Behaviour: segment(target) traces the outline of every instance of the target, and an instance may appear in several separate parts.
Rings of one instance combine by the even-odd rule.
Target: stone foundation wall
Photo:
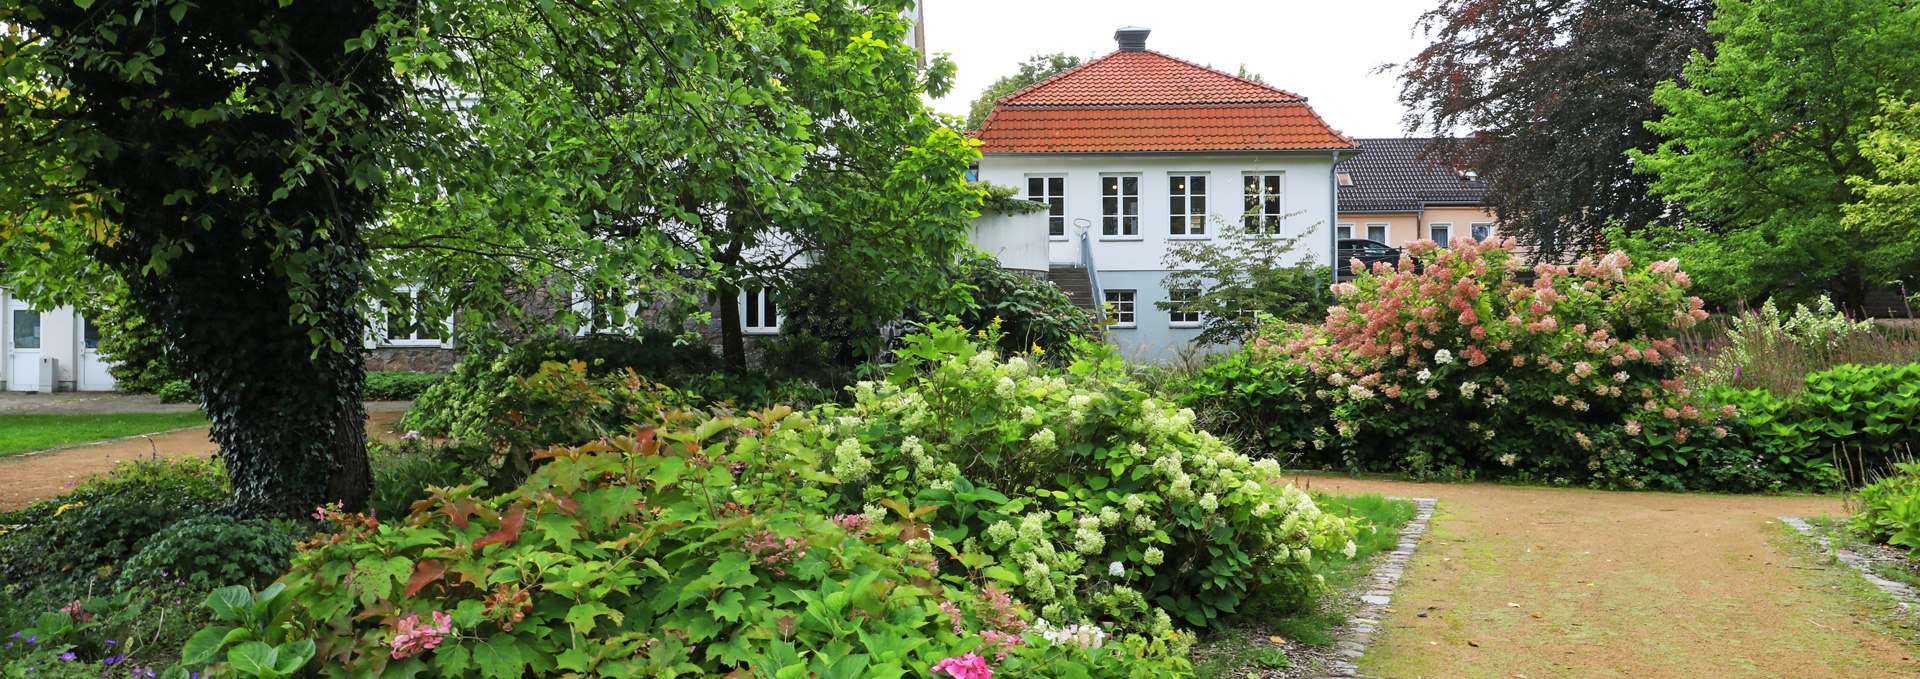
[[[368,350],[364,368],[369,371],[438,373],[451,372],[463,355],[458,350],[433,347],[381,347]]]

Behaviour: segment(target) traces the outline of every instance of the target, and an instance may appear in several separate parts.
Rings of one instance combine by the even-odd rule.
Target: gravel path
[[[1321,491],[1439,498],[1438,509],[1368,653],[1358,662],[1361,673],[1381,677],[1887,677],[1920,676],[1913,649],[1867,628],[1867,609],[1843,591],[1809,554],[1782,544],[1781,515],[1816,516],[1843,512],[1837,499],[1604,492],[1469,484],[1425,484],[1304,476],[1297,482]]]
[[[144,458],[206,457],[215,454],[216,448],[208,439],[208,427],[141,436],[73,447],[40,453],[30,453],[0,458],[0,511],[22,508],[36,501],[61,494],[86,477],[109,471],[117,463]],[[390,440],[397,437],[393,430],[408,403],[369,403],[368,436]]]

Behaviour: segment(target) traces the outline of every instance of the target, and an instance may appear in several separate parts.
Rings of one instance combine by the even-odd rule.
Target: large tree
[[[1857,314],[1867,291],[1915,269],[1912,249],[1888,232],[1843,219],[1847,208],[1860,200],[1859,187],[1874,183],[1880,169],[1862,147],[1884,121],[1882,98],[1911,99],[1920,92],[1920,13],[1904,0],[1722,0],[1710,29],[1720,39],[1714,56],[1698,56],[1686,69],[1685,81],[1662,83],[1654,98],[1668,113],[1648,127],[1669,138],[1654,152],[1634,154],[1640,169],[1657,178],[1653,190],[1724,226],[1675,234],[1678,250],[1714,267],[1730,297],[1750,299],[1783,292],[1830,292]]]
[[[380,146],[397,86],[377,30],[382,10],[371,0],[188,2],[184,0],[23,0],[0,7],[0,54],[8,89],[0,115],[0,231],[9,282],[43,302],[81,297],[90,286],[123,283],[139,313],[164,329],[201,397],[235,488],[234,512],[249,515],[301,516],[330,500],[358,508],[371,489],[361,403],[363,318],[354,305],[366,275],[363,228],[379,216],[381,188]]]
[[[573,287],[609,302],[650,304],[664,321],[698,317],[701,303],[716,304],[725,353],[736,365],[746,360],[739,315],[731,312],[738,290],[766,286],[776,291],[802,267],[837,273],[839,293],[875,319],[897,318],[909,301],[950,298],[954,288],[930,261],[948,261],[963,247],[982,194],[963,180],[976,151],[921,103],[921,95],[946,92],[953,66],[936,56],[926,68],[905,41],[912,23],[901,14],[908,0],[799,2],[631,0],[603,3],[498,3],[475,0],[435,0],[418,25],[403,27],[407,71],[427,74],[435,94],[414,107],[421,141],[391,225],[376,233],[373,244],[404,277],[454,292],[450,302],[477,318],[517,312],[515,288]]]
[[[1015,73],[999,78],[985,88],[971,104],[966,122],[967,129],[977,129],[992,111],[997,101],[1001,98],[1078,66],[1082,63],[1081,58],[1060,53],[1034,55],[1021,63]]]
[[[1624,224],[1631,228],[1682,219],[1672,204],[1646,192],[1648,177],[1636,175],[1624,152],[1633,149],[1652,150],[1663,138],[1643,125],[1660,114],[1650,99],[1656,83],[1678,77],[1692,52],[1711,49],[1705,26],[1712,10],[1712,0],[1446,0],[1422,17],[1421,27],[1434,41],[1402,68],[1402,101],[1410,111],[1409,130],[1448,138],[1463,131],[1472,135],[1434,148],[1435,157],[1472,166],[1487,185],[1487,200],[1502,221],[1504,231],[1547,256],[1582,250],[1600,243],[1609,224]]]

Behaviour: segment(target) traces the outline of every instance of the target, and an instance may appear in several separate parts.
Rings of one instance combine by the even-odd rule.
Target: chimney
[[[1138,27],[1124,27],[1116,30],[1114,37],[1118,44],[1119,50],[1125,52],[1137,52],[1146,50],[1146,39],[1150,33],[1150,29]]]

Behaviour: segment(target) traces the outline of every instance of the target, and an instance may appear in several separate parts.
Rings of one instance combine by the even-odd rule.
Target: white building
[[[60,307],[43,311],[0,289],[0,389],[22,392],[83,391],[112,391],[116,386],[97,350],[100,335],[94,326],[72,307]]]
[[[1018,189],[1029,199],[1049,205],[1026,238],[1046,240],[1050,274],[1068,291],[1090,290],[1095,300],[1112,306],[1114,340],[1132,359],[1161,360],[1173,357],[1200,333],[1198,317],[1157,310],[1155,303],[1185,291],[1165,290],[1167,248],[1178,240],[1214,238],[1222,227],[1290,237],[1314,230],[1302,245],[1305,257],[1332,265],[1338,195],[1335,165],[1358,152],[1360,146],[1325,123],[1298,95],[1145,49],[1148,29],[1124,28],[1116,32],[1119,50],[1002,98],[974,136],[982,142],[979,178]]]

